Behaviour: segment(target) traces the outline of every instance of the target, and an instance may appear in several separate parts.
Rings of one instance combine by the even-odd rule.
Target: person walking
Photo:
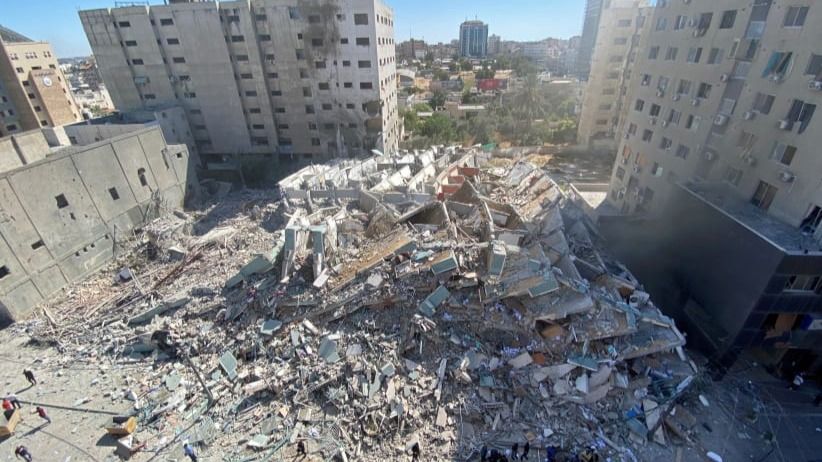
[[[530,449],[530,442],[528,441],[527,440],[524,446],[523,452],[520,458],[520,460],[527,460]]]
[[[189,457],[192,462],[197,462],[198,458],[196,453],[194,449],[190,444],[186,442],[183,447],[184,453],[185,456]]]
[[[419,442],[415,442],[411,449],[412,455],[412,462],[418,462],[420,457],[420,453],[421,453]]]
[[[43,407],[37,406],[36,409],[37,414],[43,419],[47,421],[50,425],[52,422],[51,418],[48,415],[46,411]]]
[[[25,447],[21,445],[15,449],[15,453],[16,458],[21,458],[25,460],[27,462],[32,462],[32,456],[26,447]]]
[[[28,369],[23,369],[23,373],[28,382],[33,386],[37,384],[37,380],[36,380],[32,371]]]

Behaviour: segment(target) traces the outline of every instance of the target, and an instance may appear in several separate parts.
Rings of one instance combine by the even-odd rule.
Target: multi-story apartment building
[[[584,87],[584,97],[578,127],[578,143],[580,144],[616,150],[615,134],[618,126],[620,114],[627,95],[627,88],[636,59],[642,36],[646,34],[649,22],[646,17],[654,10],[649,8],[647,0],[613,0],[601,10],[599,26],[592,58],[590,62],[590,75]]]
[[[231,155],[256,154],[310,158],[360,154],[374,148],[391,152],[397,148],[400,127],[397,108],[393,11],[379,0],[325,0],[317,2],[299,2],[295,0],[247,0],[243,1],[176,1],[166,5],[136,6],[80,11],[80,17],[104,81],[117,109],[127,111],[179,103],[187,110],[191,129],[203,160],[210,164]]]
[[[501,41],[502,41],[501,37],[495,34],[491,34],[488,39],[488,47],[487,51],[489,56],[493,56],[498,55],[501,51]]]
[[[822,139],[822,117],[814,112],[822,99],[822,4],[807,0],[688,0],[658,1],[632,74],[628,102],[623,112],[618,153],[612,174],[608,203],[619,213],[633,216],[632,220],[607,220],[641,276],[651,276],[650,289],[659,300],[692,327],[692,335],[703,340],[724,364],[730,364],[743,349],[762,352],[765,361],[788,369],[822,365],[822,246],[822,191],[819,180],[822,168],[818,147]]]
[[[487,56],[488,44],[488,25],[477,20],[463,22],[460,26],[459,44],[460,56],[472,58],[482,58]]]
[[[42,127],[53,127],[75,122],[81,119],[80,111],[73,98],[65,77],[59,68],[56,56],[48,42],[37,42],[6,28],[0,26],[0,137]]]
[[[579,79],[583,81],[587,80],[591,70],[590,65],[594,50],[598,33],[600,16],[603,5],[603,0],[586,0],[584,15],[584,20],[577,60],[577,65],[576,72]]]

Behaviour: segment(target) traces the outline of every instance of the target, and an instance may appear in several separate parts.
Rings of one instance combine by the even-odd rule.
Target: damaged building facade
[[[205,165],[216,169],[223,163],[253,155],[302,160],[355,156],[376,149],[390,153],[397,149],[399,130],[395,79],[393,11],[379,0],[318,0],[314,1],[250,0],[242,1],[176,1],[166,5],[134,6],[80,11],[80,17],[103,78],[118,110],[127,112],[177,103],[185,109],[197,148]]]
[[[818,155],[820,116],[814,114],[822,94],[822,55],[820,50],[822,7],[800,2],[694,0],[690,2],[658,2],[649,20],[652,28],[638,53],[621,122],[620,145],[613,168],[607,205],[599,214],[629,216],[600,223],[620,257],[642,278],[655,298],[700,341],[693,342],[727,367],[744,351],[756,353],[760,362],[792,372],[782,365],[800,364],[792,368],[819,371],[822,360],[821,339],[822,293],[819,243],[822,233],[822,205],[817,174],[822,168]]]
[[[23,132],[0,140],[0,158],[4,169],[0,177],[0,324],[27,317],[33,308],[70,283],[81,280],[98,270],[113,257],[119,241],[129,236],[132,230],[171,209],[181,207],[188,193],[197,183],[196,175],[189,166],[189,154],[186,145],[167,145],[159,126],[145,127],[139,125],[126,132],[103,139],[96,130],[94,136],[102,138],[84,145],[71,145],[65,132],[51,129]],[[80,138],[86,125],[65,129]]]

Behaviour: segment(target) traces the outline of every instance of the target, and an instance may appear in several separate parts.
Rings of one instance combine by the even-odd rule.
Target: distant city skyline
[[[433,43],[442,42],[447,43],[458,38],[459,24],[468,19],[477,19],[489,24],[489,35],[499,35],[505,40],[529,41],[540,40],[550,37],[565,39],[581,33],[583,17],[584,0],[516,0],[515,4],[493,0],[386,0],[387,4],[395,10],[395,39],[397,43],[413,38]],[[3,0],[4,12],[0,24],[38,41],[49,41],[60,59],[89,55],[91,51],[80,22],[78,10],[85,9],[115,7],[115,0]],[[163,0],[151,0],[150,4],[162,4]],[[36,16],[30,13],[37,10]]]

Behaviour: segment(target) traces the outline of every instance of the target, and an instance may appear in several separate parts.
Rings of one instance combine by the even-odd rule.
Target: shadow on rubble
[[[204,236],[215,229],[231,225],[231,221],[241,218],[245,218],[258,222],[260,227],[268,232],[272,233],[282,228],[285,222],[281,212],[278,189],[252,189],[232,190],[228,185],[207,196],[203,202],[192,211],[200,216],[192,228],[192,236]]]

